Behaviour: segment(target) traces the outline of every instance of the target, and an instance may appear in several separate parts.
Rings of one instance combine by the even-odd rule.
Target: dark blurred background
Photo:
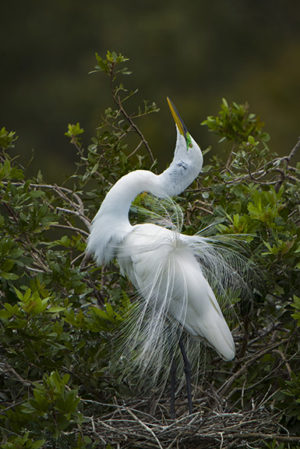
[[[1,107],[0,126],[16,130],[19,137],[18,149],[25,163],[35,154],[30,170],[34,172],[41,168],[47,180],[60,182],[73,170],[74,150],[64,135],[68,123],[79,122],[86,131],[84,139],[87,145],[94,132],[102,112],[111,103],[108,81],[104,75],[88,75],[95,65],[95,51],[104,56],[107,49],[121,52],[130,58],[129,67],[135,72],[128,80],[130,88],[139,87],[140,100],[146,98],[157,103],[161,111],[144,120],[141,126],[162,166],[170,159],[175,137],[174,127],[165,99],[168,94],[173,99],[192,134],[204,149],[214,139],[200,123],[207,115],[217,113],[222,96],[237,102],[249,102],[252,111],[260,116],[272,138],[270,145],[278,154],[286,154],[295,143],[300,132],[300,0],[240,0],[184,1],[175,0],[127,1],[117,0],[97,1],[85,0],[17,1],[1,2],[0,37],[1,65]]]

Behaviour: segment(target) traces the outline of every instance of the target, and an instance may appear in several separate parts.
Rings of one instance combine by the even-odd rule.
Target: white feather
[[[214,294],[203,274],[200,264],[183,235],[151,224],[136,225],[132,231],[125,239],[118,255],[118,261],[122,270],[133,282],[140,295],[139,306],[126,332],[126,338],[127,354],[135,351],[135,362],[145,371],[150,370],[157,379],[162,367],[160,361],[164,359],[164,366],[169,352],[174,350],[178,341],[178,335],[184,328],[191,336],[204,338],[225,360],[231,360],[235,354],[235,348],[233,338]],[[208,242],[202,238],[198,241],[198,252],[201,245],[204,253]],[[221,262],[221,256],[214,255],[215,267]]]

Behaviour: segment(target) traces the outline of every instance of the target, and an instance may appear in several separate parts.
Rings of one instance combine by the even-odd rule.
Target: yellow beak
[[[171,112],[174,120],[178,128],[180,133],[184,136],[186,136],[187,131],[188,132],[186,127],[177,110],[175,106],[172,102],[169,97],[167,97],[167,101]]]

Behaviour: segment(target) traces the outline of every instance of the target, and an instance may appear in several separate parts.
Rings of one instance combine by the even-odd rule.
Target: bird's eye
[[[192,142],[191,135],[187,132],[185,135],[187,146],[188,148],[192,148]]]
[[[187,165],[185,162],[181,161],[176,164],[178,165],[176,166],[181,167],[185,170],[186,170],[188,166]]]

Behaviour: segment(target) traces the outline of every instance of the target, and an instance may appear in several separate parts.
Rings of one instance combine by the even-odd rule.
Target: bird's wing
[[[212,289],[205,278],[200,265],[195,257],[191,248],[179,233],[152,224],[136,225],[131,232],[125,238],[118,253],[118,260],[122,270],[131,279],[138,291],[141,298],[135,311],[135,316],[127,330],[132,352],[136,350],[136,360],[147,369],[149,365],[157,368],[154,375],[158,375],[159,369],[166,354],[177,344],[179,335],[183,328],[192,336],[205,338],[214,349],[225,359],[229,360],[234,357],[234,344],[231,334]]]
[[[176,295],[176,300],[171,303],[170,310],[174,317],[180,321],[184,327],[191,335],[204,337],[209,344],[226,360],[232,360],[235,355],[235,346],[232,336],[213,291],[203,273],[199,263],[188,248],[176,255],[175,265],[177,265],[176,276],[175,289],[180,291],[180,287],[183,282],[186,284],[187,295],[186,310],[184,321],[181,321],[181,317],[177,312],[180,301],[180,296]]]

